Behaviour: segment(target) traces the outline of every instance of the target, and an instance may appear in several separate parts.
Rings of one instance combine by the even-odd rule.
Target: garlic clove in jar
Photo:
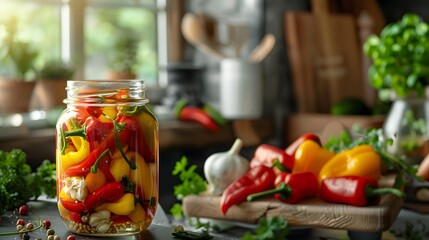
[[[214,153],[208,157],[204,164],[204,174],[206,179],[209,184],[207,193],[213,195],[221,195],[224,190],[234,181],[245,174],[249,169],[249,160],[241,156],[239,153],[243,145],[242,139],[237,138],[229,151],[225,152]]]

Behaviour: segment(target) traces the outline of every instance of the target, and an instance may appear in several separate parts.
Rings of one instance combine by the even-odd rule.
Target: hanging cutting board
[[[292,74],[295,98],[298,112],[307,112],[328,113],[332,104],[342,99],[350,97],[363,98],[364,94],[364,86],[361,69],[361,54],[358,39],[356,25],[356,20],[352,15],[346,14],[334,14],[329,12],[327,0],[313,0],[312,3],[313,12],[286,12],[284,19],[286,45],[288,49],[289,58]]]

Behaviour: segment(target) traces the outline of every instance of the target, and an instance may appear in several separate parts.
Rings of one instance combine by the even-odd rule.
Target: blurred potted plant
[[[429,105],[428,96],[429,74],[429,25],[423,21],[420,17],[412,13],[408,13],[403,16],[401,20],[385,26],[379,36],[372,35],[366,41],[364,45],[364,52],[372,61],[369,71],[369,79],[374,89],[378,91],[380,99],[385,100],[392,101],[391,107],[386,117],[383,127],[384,135],[395,140],[392,146],[391,151],[401,154],[405,154],[409,159],[410,163],[415,164],[419,163],[429,151],[429,136],[427,124],[429,123]]]
[[[34,92],[34,101],[35,106],[44,110],[49,110],[53,108],[59,107],[63,105],[63,101],[66,97],[66,89],[67,80],[69,80],[73,77],[74,71],[74,67],[69,64],[64,63],[61,59],[52,59],[47,61],[46,61],[42,67],[38,72],[38,80],[35,87]]]
[[[23,112],[27,112],[29,109],[29,105],[35,84],[36,70],[34,63],[39,54],[37,50],[33,48],[30,43],[19,40],[16,36],[17,24],[16,19],[12,19],[4,25],[6,31],[6,35],[0,46],[0,61],[6,66],[8,71],[0,76],[0,113],[5,114]]]
[[[139,43],[139,39],[133,34],[124,32],[123,34],[119,34],[115,39],[113,44],[112,51],[108,52],[107,61],[108,68],[107,77],[109,79],[117,80],[122,79],[136,79],[137,55],[138,47]]]

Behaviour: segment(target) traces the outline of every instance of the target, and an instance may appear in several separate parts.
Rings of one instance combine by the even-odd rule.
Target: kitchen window
[[[73,64],[77,68],[75,78],[88,79],[105,79],[108,71],[123,66],[132,66],[138,78],[144,79],[147,85],[157,85],[161,80],[160,66],[166,65],[167,59],[166,44],[166,0],[20,0],[16,1],[0,0],[0,41],[6,37],[6,31],[3,25],[11,19],[16,19],[17,27],[17,37],[22,40],[30,42],[40,53],[35,67],[39,67],[49,59],[56,58]],[[9,69],[5,65],[0,65],[0,73],[7,73]]]

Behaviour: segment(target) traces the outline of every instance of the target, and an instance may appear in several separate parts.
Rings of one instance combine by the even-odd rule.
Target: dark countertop
[[[138,235],[126,236],[120,238],[116,237],[111,239],[129,239],[160,240],[177,239],[172,236],[172,226],[178,224],[184,225],[187,230],[194,230],[181,221],[173,220],[165,213],[162,207],[159,207],[152,225],[149,228]],[[72,233],[67,230],[60,217],[57,208],[55,200],[49,199],[40,199],[42,200],[28,202],[31,207],[32,211],[28,218],[33,220],[40,219],[40,220],[49,219],[52,224],[51,228],[55,230],[58,235],[64,240]],[[303,240],[324,239],[349,239],[346,231],[329,229],[313,229],[302,227],[290,227],[290,233],[287,239],[299,239]],[[414,224],[415,229],[421,229],[421,224],[427,224],[429,221],[429,215],[408,210],[404,208],[399,214],[397,219],[390,230],[382,233],[382,239],[406,239],[404,238],[397,238],[389,231],[394,230],[398,232],[404,232],[406,223]],[[254,225],[226,222],[215,222],[226,229],[219,233],[212,233],[215,239],[238,239],[243,236],[245,232],[254,229]],[[0,232],[14,231],[14,224],[19,217],[15,214],[8,212],[3,216],[3,220],[0,226]],[[45,239],[46,230],[42,228],[31,233],[31,239],[38,237]],[[101,239],[101,238],[82,236],[74,234],[78,240],[82,240]],[[20,236],[0,236],[0,239],[20,239]],[[365,236],[367,240],[372,239]],[[208,219],[202,219],[203,222]],[[361,237],[353,239],[362,239]]]

